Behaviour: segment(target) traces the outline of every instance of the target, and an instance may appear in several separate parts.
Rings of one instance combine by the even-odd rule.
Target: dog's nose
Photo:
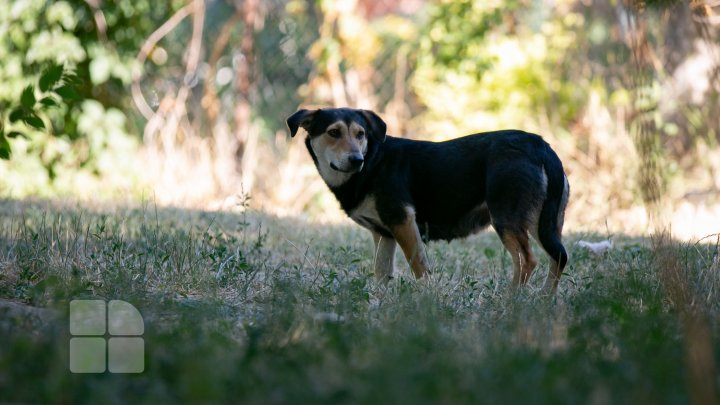
[[[348,161],[350,165],[354,168],[358,168],[359,167],[363,164],[364,160],[363,156],[360,154],[357,154],[349,156]]]

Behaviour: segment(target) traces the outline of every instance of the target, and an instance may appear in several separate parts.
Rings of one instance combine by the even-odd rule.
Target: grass
[[[572,257],[555,298],[538,294],[548,263],[543,255],[529,288],[515,291],[509,287],[511,261],[491,231],[458,242],[431,244],[429,251],[436,270],[431,281],[415,282],[401,257],[397,257],[399,276],[386,289],[375,284],[371,276],[372,254],[370,236],[354,225],[322,225],[252,213],[241,214],[196,212],[150,207],[99,210],[45,202],[1,201],[0,206],[0,299],[49,310],[17,314],[0,305],[0,402],[75,403],[118,402],[147,403],[189,402],[298,403],[319,402],[360,403],[688,403],[699,398],[694,354],[699,352],[710,365],[711,396],[719,380],[714,365],[720,358],[719,246],[715,243],[681,244],[666,240],[661,251],[650,239],[619,236],[610,252],[598,258],[574,247],[575,240],[597,238],[601,235],[570,234],[565,238]],[[145,371],[140,374],[70,374],[68,367],[68,301],[79,298],[121,299],[136,305],[145,319]]]

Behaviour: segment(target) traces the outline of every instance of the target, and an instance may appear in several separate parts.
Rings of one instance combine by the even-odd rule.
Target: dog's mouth
[[[339,172],[346,173],[353,173],[358,172],[362,169],[363,165],[362,163],[358,168],[345,169],[341,169],[334,164],[332,161],[329,166],[334,170]]]

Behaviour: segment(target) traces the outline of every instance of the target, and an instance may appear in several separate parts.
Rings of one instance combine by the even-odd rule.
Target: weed
[[[495,234],[485,233],[452,243],[431,244],[428,250],[435,269],[431,279],[415,282],[407,265],[398,254],[396,279],[386,286],[374,283],[370,236],[353,226],[316,224],[246,212],[242,215],[145,208],[95,212],[92,208],[58,207],[50,203],[0,202],[0,303],[13,301],[46,308],[56,314],[36,324],[0,307],[0,400],[12,402],[97,402],[115,398],[124,402],[377,402],[506,402],[561,403],[599,402],[685,403],[697,399],[697,366],[693,363],[695,334],[691,314],[700,313],[706,327],[698,332],[705,343],[702,354],[714,365],[720,357],[720,305],[717,243],[673,244],[668,256],[647,240],[615,236],[615,247],[600,257],[574,249],[572,234],[567,243],[572,259],[555,298],[538,294],[549,263],[543,259],[527,288],[516,290],[509,285],[511,264]],[[101,374],[71,374],[68,369],[67,303],[74,298],[124,299],[134,304],[145,318],[145,371],[139,375]],[[683,270],[667,274],[666,268]]]

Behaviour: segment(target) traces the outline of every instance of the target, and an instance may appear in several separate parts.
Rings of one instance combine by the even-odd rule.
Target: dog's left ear
[[[368,130],[370,130],[373,137],[381,143],[385,142],[386,136],[387,126],[385,122],[374,112],[369,110],[359,110],[366,120],[369,126]]]
[[[308,131],[311,124],[315,114],[317,110],[312,110],[301,109],[289,117],[286,121],[291,133],[291,137],[295,136],[300,126],[303,128]]]

